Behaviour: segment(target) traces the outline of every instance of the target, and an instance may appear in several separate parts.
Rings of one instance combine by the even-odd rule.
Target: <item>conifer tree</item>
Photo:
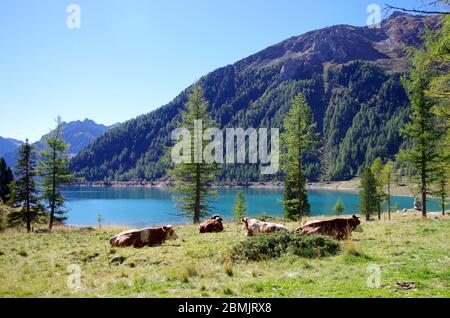
[[[339,199],[338,199],[334,207],[333,208],[333,212],[337,215],[339,216],[340,215],[344,212],[344,206],[343,202]]]
[[[175,182],[175,190],[178,194],[173,197],[178,202],[177,207],[181,209],[184,216],[193,218],[194,225],[199,223],[201,218],[207,216],[211,213],[211,200],[217,198],[217,192],[209,187],[215,181],[219,166],[215,163],[207,163],[200,154],[201,158],[196,157],[196,143],[201,144],[203,149],[207,143],[202,136],[207,129],[213,127],[213,122],[208,110],[208,103],[203,94],[203,90],[199,84],[195,84],[192,89],[189,95],[188,101],[185,106],[185,110],[181,114],[181,120],[178,124],[178,127],[187,129],[190,134],[190,150],[188,154],[183,153],[188,160],[174,165],[169,171],[169,175]],[[194,121],[201,121],[201,131],[194,132]]]
[[[234,216],[237,223],[238,221],[238,224],[245,215],[247,211],[246,200],[245,202],[244,192],[241,190],[237,192],[237,194],[236,199],[234,205]]]
[[[25,223],[28,232],[32,231],[32,223],[39,220],[39,218],[42,214],[42,207],[38,195],[38,191],[35,180],[36,176],[36,158],[34,146],[29,144],[28,140],[20,147],[15,172],[17,177],[12,184],[12,190],[10,202],[13,207],[18,209],[8,215],[8,223],[11,225],[19,225]]]
[[[377,157],[372,164],[371,169],[373,173],[376,183],[376,188],[377,190],[376,195],[377,205],[378,221],[379,219],[380,221],[381,217],[382,204],[384,196],[383,185],[383,174],[382,176],[383,165],[382,161],[380,157]]]
[[[311,110],[305,99],[304,95],[300,94],[294,98],[290,111],[284,118],[284,131],[281,136],[283,150],[282,157],[282,167],[285,174],[284,202],[284,214],[287,219],[296,220],[301,220],[302,217],[309,214],[310,210],[306,187],[306,180],[304,168],[304,155],[311,150],[317,139],[317,134],[314,132],[316,125],[313,121]]]
[[[7,165],[4,159],[5,158],[0,158],[0,201],[4,203],[7,202],[8,197],[11,191],[10,190],[11,183],[13,180],[13,174],[11,170]]]
[[[45,140],[46,146],[40,153],[43,159],[38,165],[38,171],[39,175],[42,179],[42,186],[43,194],[42,196],[46,203],[46,207],[49,213],[49,229],[52,229],[54,222],[63,222],[66,218],[66,211],[64,205],[64,198],[61,191],[61,187],[73,180],[73,175],[69,169],[69,159],[67,155],[68,146],[67,146],[62,138],[63,128],[63,124],[60,117],[58,117],[56,127]]]
[[[422,215],[425,219],[427,215],[427,195],[432,193],[430,186],[432,177],[436,170],[436,161],[438,154],[438,144],[443,133],[438,124],[438,118],[435,112],[436,101],[426,93],[436,72],[429,63],[429,50],[426,45],[423,50],[413,50],[409,52],[411,67],[409,72],[403,80],[403,84],[408,93],[410,102],[411,112],[410,120],[401,130],[402,135],[407,141],[411,143],[411,148],[408,154],[408,159],[418,172],[418,183],[421,196],[422,206]]]
[[[390,159],[383,167],[382,174],[383,186],[384,184],[387,188],[387,192],[385,194],[386,199],[388,207],[388,220],[390,220],[391,214],[391,188],[393,179],[394,169],[394,164]]]
[[[364,168],[361,175],[360,192],[360,200],[359,204],[360,208],[360,213],[365,216],[367,221],[370,221],[370,216],[377,213],[378,209],[378,202],[376,185],[376,181],[372,171],[370,168]]]

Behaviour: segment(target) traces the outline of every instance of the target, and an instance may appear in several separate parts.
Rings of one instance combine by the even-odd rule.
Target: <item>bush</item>
[[[7,226],[7,217],[10,212],[9,208],[7,206],[0,203],[0,231],[4,230]]]
[[[290,233],[284,232],[265,235],[261,235],[249,238],[242,242],[234,246],[231,253],[231,257],[233,261],[257,261],[270,259],[279,257],[287,253],[291,253],[300,257],[310,258],[323,257],[336,254],[339,250],[340,246],[338,242],[326,236],[307,236],[296,233]]]

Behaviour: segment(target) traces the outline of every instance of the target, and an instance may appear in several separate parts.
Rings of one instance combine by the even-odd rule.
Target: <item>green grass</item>
[[[108,227],[102,229],[58,227],[51,233],[26,233],[10,229],[0,233],[0,297],[259,297],[449,297],[450,268],[449,264],[450,217],[423,221],[417,214],[406,217],[397,216],[393,221],[363,223],[364,233],[353,233],[353,241],[341,242],[337,255],[311,259],[299,257],[289,252],[277,258],[257,262],[233,261],[231,255],[232,247],[247,239],[239,225],[226,224],[224,233],[199,235],[196,226],[187,225],[175,227],[180,239],[176,241],[170,241],[159,247],[114,249],[109,246],[108,239],[124,228]],[[366,268],[371,264],[381,266],[381,287],[369,288],[366,282],[370,274]],[[78,264],[81,269],[81,290],[67,288],[71,277],[67,267],[71,264]],[[396,281],[413,282],[418,286],[415,290],[403,290],[396,287]],[[296,227],[296,223],[287,223],[290,228]]]

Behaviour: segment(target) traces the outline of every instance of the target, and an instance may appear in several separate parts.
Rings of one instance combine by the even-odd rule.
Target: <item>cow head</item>
[[[241,220],[241,221],[243,224],[243,229],[246,230],[246,234],[244,235],[248,236],[252,236],[253,234],[252,230],[250,229],[249,224],[248,225],[250,219],[247,217],[246,217]]]
[[[248,230],[248,224],[249,218],[247,217],[245,217],[241,219],[241,221],[243,224],[243,228],[247,230]]]
[[[354,215],[353,215],[350,221],[352,231],[357,232],[363,232],[363,230],[360,224],[361,223],[358,217]]]
[[[212,216],[211,219],[217,221],[221,222],[224,220],[219,216],[221,215],[216,214]]]
[[[166,239],[169,240],[175,240],[179,237],[178,236],[175,232],[172,225],[167,225],[162,227],[163,231],[166,233]]]

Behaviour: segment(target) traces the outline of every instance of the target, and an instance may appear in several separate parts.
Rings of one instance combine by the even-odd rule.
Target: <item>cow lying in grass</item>
[[[335,239],[341,240],[350,238],[353,231],[358,232],[362,232],[359,219],[357,216],[354,215],[350,218],[338,218],[329,220],[317,221],[310,221],[305,223],[298,229],[301,233],[306,235],[317,234],[330,236]]]
[[[288,231],[288,229],[283,225],[279,224],[260,221],[255,219],[251,219],[247,217],[246,217],[242,219],[243,226],[246,231],[246,236],[252,236],[257,235],[263,233],[272,233],[280,231]]]
[[[129,230],[121,233],[117,235],[110,239],[111,246],[116,247],[130,247],[141,248],[145,246],[151,246],[160,245],[167,240],[176,240],[178,237],[173,228],[172,225],[168,225],[158,228],[147,228],[140,230]]]
[[[199,233],[207,233],[222,232],[224,228],[223,227],[223,220],[220,216],[216,214],[217,215],[212,216],[211,219],[207,220],[200,224],[199,229]]]

